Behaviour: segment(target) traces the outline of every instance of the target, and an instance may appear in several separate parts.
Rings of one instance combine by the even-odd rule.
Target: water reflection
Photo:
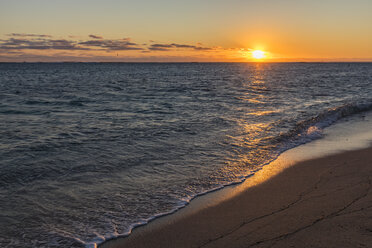
[[[270,133],[273,124],[272,119],[264,118],[279,112],[274,106],[270,106],[270,90],[266,82],[266,75],[267,71],[264,64],[257,63],[246,65],[249,72],[244,74],[246,77],[241,80],[245,81],[241,85],[240,94],[238,98],[242,103],[236,105],[234,112],[240,112],[240,115],[235,115],[236,119],[234,119],[235,127],[234,135],[228,135],[230,145],[229,154],[226,158],[226,166],[221,169],[221,173],[239,181],[239,175],[247,175],[257,170],[259,166],[266,163],[276,156],[271,149],[275,146],[270,142]]]

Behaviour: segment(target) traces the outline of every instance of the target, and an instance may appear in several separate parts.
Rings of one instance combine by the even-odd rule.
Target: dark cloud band
[[[139,50],[148,52],[155,51],[187,50],[203,51],[212,50],[212,48],[192,45],[175,43],[165,44],[157,43],[149,45],[132,42],[130,38],[116,39],[104,39],[104,37],[97,35],[89,34],[89,40],[60,39],[53,39],[52,35],[38,34],[12,33],[6,35],[10,37],[7,39],[0,40],[0,50],[6,51],[33,50],[71,50],[114,51]]]
[[[169,44],[154,44],[150,45],[148,49],[150,50],[157,51],[168,51],[172,49],[183,49],[200,50],[211,50],[211,48],[205,47],[196,46],[192,45],[182,44],[173,43]]]

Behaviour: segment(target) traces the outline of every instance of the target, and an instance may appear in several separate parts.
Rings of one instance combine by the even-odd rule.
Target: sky
[[[132,62],[239,62],[262,61],[272,62],[301,61],[372,61],[372,0],[253,0],[189,0],[185,1],[171,0],[55,0],[0,0],[0,61],[31,61],[114,61]],[[261,50],[266,55],[261,59],[256,59],[251,56],[255,50]]]

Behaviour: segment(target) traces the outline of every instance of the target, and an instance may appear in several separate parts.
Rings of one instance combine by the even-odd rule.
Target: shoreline
[[[108,239],[98,245],[98,247],[119,247],[123,240],[129,239],[135,233],[147,233],[165,226],[199,212],[222,203],[256,186],[274,178],[284,170],[294,165],[316,159],[339,155],[349,151],[362,150],[370,146],[372,138],[372,132],[369,127],[372,122],[372,111],[355,115],[345,119],[332,125],[328,128],[324,129],[322,138],[295,147],[284,152],[274,161],[264,166],[252,176],[247,178],[241,183],[226,186],[220,189],[195,197],[186,205],[174,212],[163,215],[152,219],[147,223],[141,224],[133,228],[129,235],[124,235]]]
[[[359,244],[372,245],[372,218],[364,218],[372,215],[372,195],[370,191],[372,176],[372,147],[357,150],[345,152],[295,163],[294,167],[287,161],[279,159],[272,164],[265,167],[251,180],[223,192],[224,196],[214,202],[200,207],[196,201],[184,210],[161,218],[146,225],[134,229],[128,237],[121,237],[104,242],[98,247],[107,248],[132,247],[253,247],[312,247],[355,247]],[[210,193],[209,199],[215,198]]]

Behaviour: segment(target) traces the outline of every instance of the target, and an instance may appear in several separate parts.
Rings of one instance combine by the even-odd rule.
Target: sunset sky
[[[0,0],[0,61],[156,61],[218,61],[222,62],[267,61],[372,61],[372,0],[314,0],[310,1],[296,0],[192,0],[184,1],[160,0],[156,1],[144,0],[129,1],[120,0]],[[265,57],[261,59],[254,59],[251,53],[256,50],[265,51]]]

